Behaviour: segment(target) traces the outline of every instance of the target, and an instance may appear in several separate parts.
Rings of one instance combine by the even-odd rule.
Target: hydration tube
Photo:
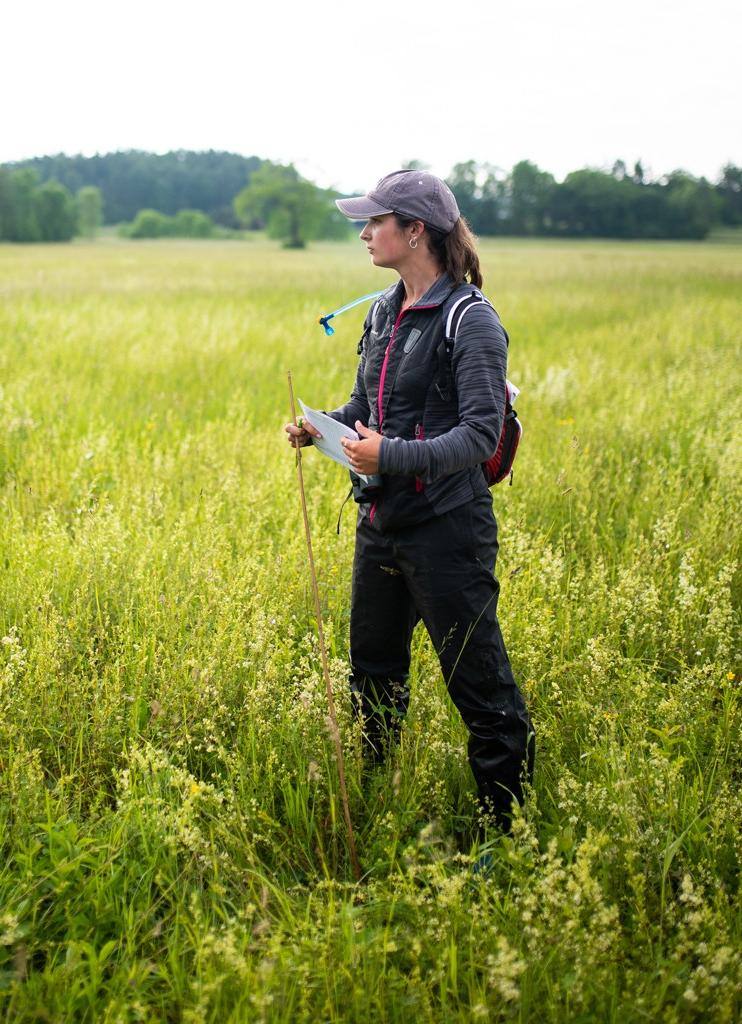
[[[329,320],[346,311],[364,302],[377,298],[383,294],[383,290],[362,296],[344,305],[323,317],[320,317],[318,322],[324,329],[326,335],[330,336],[334,334],[334,328],[329,325]]]

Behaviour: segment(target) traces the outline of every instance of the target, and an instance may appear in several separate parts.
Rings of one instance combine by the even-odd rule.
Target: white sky
[[[0,68],[0,162],[57,152],[93,154],[134,147],[162,153],[170,149],[222,149],[287,162],[321,185],[362,192],[404,160],[416,157],[444,176],[456,162],[471,159],[509,169],[518,159],[530,159],[559,177],[580,166],[609,166],[620,156],[631,167],[638,157],[654,176],[679,168],[714,179],[725,162],[742,163],[741,68],[742,4],[737,0],[614,0],[503,0],[440,4],[435,0],[375,0],[361,5],[350,0],[318,0],[310,4],[214,0],[196,5],[186,0],[132,0],[114,5],[94,0],[44,0],[32,5],[10,0],[3,14]]]

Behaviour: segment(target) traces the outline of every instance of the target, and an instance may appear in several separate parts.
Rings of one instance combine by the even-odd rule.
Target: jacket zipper
[[[383,401],[384,389],[389,359],[396,337],[399,326],[406,313],[419,310],[436,308],[441,304],[432,304],[421,306],[412,306],[400,311],[395,321],[385,353],[380,374],[377,402],[378,422],[378,430],[381,434],[383,422]],[[370,522],[373,523],[376,514],[377,500],[372,503],[369,513]],[[422,491],[422,480],[419,485]],[[418,484],[416,478],[416,490]]]
[[[395,341],[398,328],[407,310],[401,310],[395,321],[385,353],[380,374],[378,394],[377,398],[378,426],[380,433],[383,423],[383,395],[389,359]]]

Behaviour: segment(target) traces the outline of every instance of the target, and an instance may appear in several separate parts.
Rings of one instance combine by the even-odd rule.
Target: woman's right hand
[[[288,436],[288,442],[295,448],[307,446],[312,444],[312,438],[321,438],[321,434],[310,424],[305,421],[300,417],[297,424],[290,423],[286,424],[284,428]]]

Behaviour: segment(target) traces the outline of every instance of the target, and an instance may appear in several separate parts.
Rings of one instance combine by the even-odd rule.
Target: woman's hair
[[[430,251],[438,260],[451,279],[456,284],[462,283],[468,280],[479,289],[483,282],[478,255],[475,246],[475,238],[466,220],[461,216],[448,234],[426,224],[425,237]],[[407,218],[394,214],[400,228],[405,228],[414,222],[415,218]]]

